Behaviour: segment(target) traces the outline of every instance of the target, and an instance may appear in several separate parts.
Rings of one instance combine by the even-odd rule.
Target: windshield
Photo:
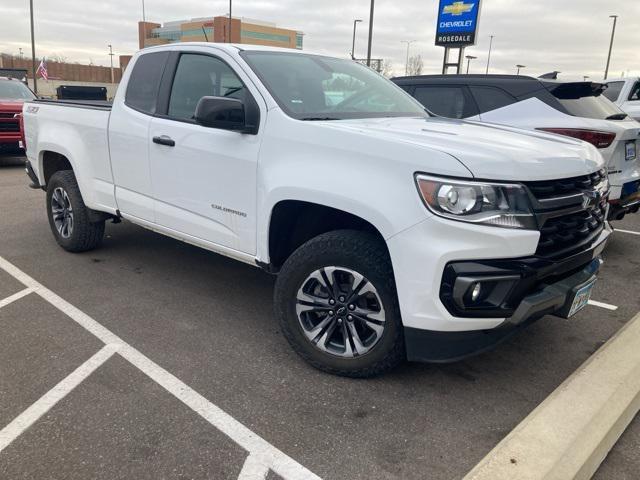
[[[282,109],[290,116],[302,120],[332,120],[385,117],[428,117],[429,115],[421,105],[397,86],[369,68],[352,61],[298,53],[246,51],[241,55],[256,73]]]
[[[9,100],[30,100],[35,98],[35,95],[22,83],[18,81],[8,80],[0,81],[0,99]]]

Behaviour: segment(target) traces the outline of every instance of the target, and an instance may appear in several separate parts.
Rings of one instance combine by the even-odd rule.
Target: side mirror
[[[204,96],[200,99],[197,105],[195,113],[195,121],[201,126],[252,134],[257,134],[257,122],[250,122],[247,115],[244,102],[238,99],[223,97]]]

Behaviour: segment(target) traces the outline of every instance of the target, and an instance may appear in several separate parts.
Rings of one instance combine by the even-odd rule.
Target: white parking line
[[[631,231],[627,230],[617,229],[617,228],[613,231],[616,232],[620,232],[635,235],[639,235],[640,237],[640,232]]]
[[[215,427],[221,431],[249,453],[245,466],[248,473],[260,471],[266,476],[265,468],[271,469],[286,480],[320,480],[320,478],[259,436],[170,373],[155,363],[86,314],[51,291],[0,256],[0,268],[31,289],[37,294],[64,313],[107,345],[117,345],[119,354],[156,382]],[[258,463],[264,468],[258,471]],[[243,478],[261,478],[251,476]]]
[[[256,455],[251,454],[247,458],[239,475],[237,480],[264,480],[267,476],[269,472],[269,467],[267,462]]]
[[[590,305],[606,309],[612,311],[617,311],[619,307],[605,303],[592,300],[588,300],[589,306]]]
[[[33,288],[27,288],[11,296],[4,299],[5,300],[0,300],[0,308],[4,307],[16,301],[33,292]]]
[[[0,431],[0,453],[20,435],[53,407],[100,366],[108,360],[118,349],[118,345],[105,345],[104,347],[42,397],[16,418],[8,425]]]

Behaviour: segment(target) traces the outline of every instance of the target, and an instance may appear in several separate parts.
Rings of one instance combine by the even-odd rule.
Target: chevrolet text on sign
[[[480,6],[480,0],[440,0],[436,33],[436,45],[440,46],[459,47],[471,45],[475,44],[478,25]]]

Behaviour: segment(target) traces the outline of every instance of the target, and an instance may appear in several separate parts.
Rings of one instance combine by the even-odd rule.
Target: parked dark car
[[[587,81],[560,81],[554,75],[550,78],[538,78],[510,75],[435,75],[395,78],[394,82],[413,96],[428,109],[437,115],[457,119],[466,119],[533,130],[538,130],[579,139],[591,143],[599,150],[606,162],[611,186],[609,219],[621,220],[627,213],[637,213],[640,209],[640,160],[637,155],[640,150],[640,124],[625,113],[605,95],[607,84]]]
[[[430,110],[438,115],[453,118],[469,118],[532,98],[536,98],[564,114],[580,117],[598,119],[605,119],[609,116],[622,113],[602,94],[607,87],[599,83],[587,82],[562,82],[519,75],[426,75],[422,76],[392,78],[394,82],[413,96]]]

